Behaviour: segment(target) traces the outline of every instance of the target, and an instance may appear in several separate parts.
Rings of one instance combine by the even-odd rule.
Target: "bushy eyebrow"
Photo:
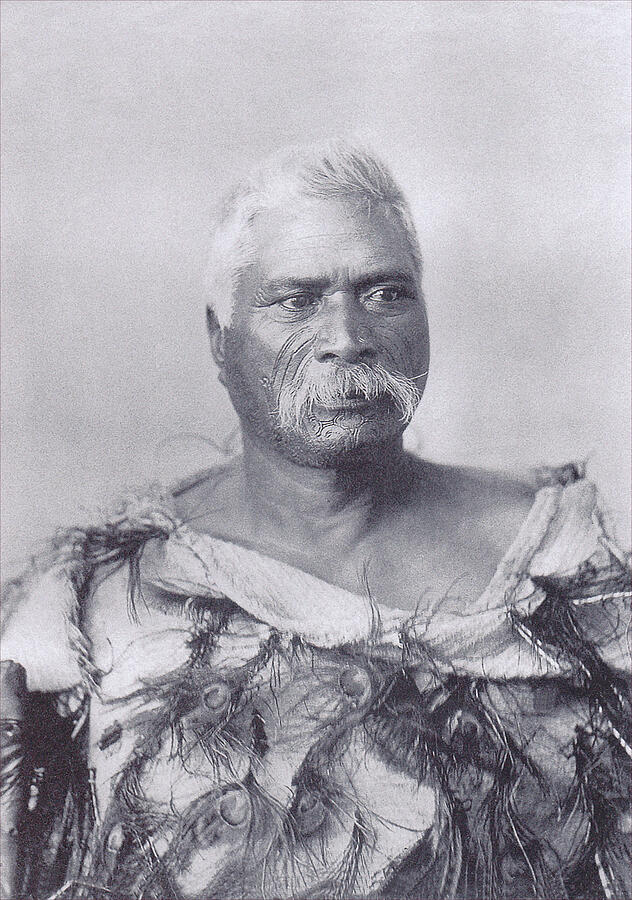
[[[328,279],[323,278],[319,279],[301,278],[288,277],[266,281],[262,286],[263,292],[277,293],[300,290],[311,291],[320,291],[325,290],[330,283]]]
[[[415,277],[409,272],[396,269],[382,269],[364,274],[358,278],[351,281],[351,285],[354,290],[361,292],[377,285],[388,282],[401,284],[411,291],[415,291],[417,286]],[[288,278],[271,279],[263,284],[262,288],[265,293],[278,293],[290,291],[307,291],[322,292],[332,285],[330,279],[324,278],[314,278],[286,277]]]
[[[398,283],[406,287],[408,290],[415,291],[417,287],[416,280],[412,274],[405,271],[389,269],[385,269],[369,273],[354,281],[353,285],[356,290],[363,291],[382,283]]]

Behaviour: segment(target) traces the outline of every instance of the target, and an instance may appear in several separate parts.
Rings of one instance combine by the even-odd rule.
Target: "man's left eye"
[[[399,301],[405,298],[405,292],[399,288],[393,287],[383,287],[372,291],[365,296],[367,300],[387,303]]]

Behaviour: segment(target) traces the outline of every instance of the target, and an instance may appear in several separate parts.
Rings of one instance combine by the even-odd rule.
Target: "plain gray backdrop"
[[[256,160],[284,145],[345,133],[365,138],[390,163],[411,201],[424,251],[433,348],[429,386],[408,440],[431,458],[513,469],[586,457],[625,542],[629,541],[629,304],[630,6],[628,2],[479,2],[475,0],[294,2],[4,1],[3,15],[3,345],[2,516],[5,571],[12,571],[55,526],[87,518],[84,510],[141,481],[173,478],[218,459],[205,437],[224,443],[236,423],[207,353],[203,315],[208,226],[217,197]]]

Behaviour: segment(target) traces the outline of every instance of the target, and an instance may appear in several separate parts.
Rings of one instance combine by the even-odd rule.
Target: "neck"
[[[392,505],[393,498],[405,488],[409,467],[408,458],[403,449],[401,437],[370,456],[363,455],[356,465],[347,463],[336,468],[320,468],[298,465],[271,448],[259,446],[245,435],[241,462],[245,502],[254,526],[285,533],[295,543],[330,538],[344,543],[356,541],[368,532]]]

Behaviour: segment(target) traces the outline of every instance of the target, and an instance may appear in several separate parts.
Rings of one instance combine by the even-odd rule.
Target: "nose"
[[[362,311],[353,296],[343,291],[328,297],[323,305],[314,353],[316,360],[323,361],[339,360],[349,363],[366,361],[376,356],[376,350],[370,330],[362,320]]]

